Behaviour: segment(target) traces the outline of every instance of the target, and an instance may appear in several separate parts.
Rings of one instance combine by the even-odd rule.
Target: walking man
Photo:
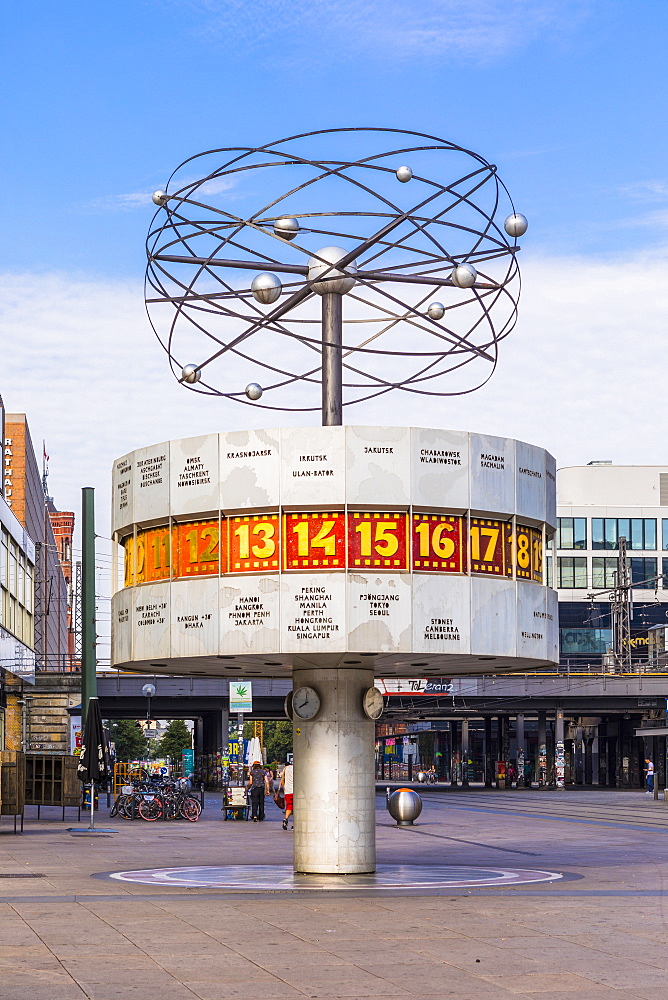
[[[652,760],[646,757],[644,770],[646,777],[646,794],[653,794],[654,788],[654,765]]]
[[[285,801],[285,814],[283,822],[283,829],[288,830],[288,821],[293,812],[293,765],[289,763],[286,766],[281,777],[279,788],[283,790]]]
[[[251,808],[251,813],[253,822],[263,821],[265,817],[265,797],[269,792],[269,785],[266,772],[259,761],[254,761],[249,775],[248,786],[250,790]]]

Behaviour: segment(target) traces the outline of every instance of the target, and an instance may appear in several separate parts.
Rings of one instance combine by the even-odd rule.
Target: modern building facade
[[[616,466],[609,462],[592,462],[588,466],[560,468],[557,475],[558,522],[553,551],[547,555],[548,579],[552,579],[559,597],[560,657],[562,663],[574,667],[586,663],[601,666],[606,653],[613,645],[610,591],[615,586],[619,564],[619,539],[625,537],[630,580],[632,584],[631,653],[633,660],[647,659],[648,628],[668,624],[668,466]]]
[[[34,637],[34,593],[35,547],[27,532],[10,509],[4,499],[0,496],[0,749],[19,750],[22,744],[22,697],[27,685],[34,684],[35,670]]]
[[[26,415],[6,413],[3,464],[3,487],[6,503],[35,546],[34,567],[34,608],[33,621],[35,654],[38,669],[66,669],[70,662],[68,658],[68,589],[50,516],[42,479],[31,438]]]

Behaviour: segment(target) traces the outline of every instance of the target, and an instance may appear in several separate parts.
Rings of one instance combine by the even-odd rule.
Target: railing
[[[50,654],[36,655],[35,666],[36,672],[40,673],[44,672],[55,673],[81,673],[81,658],[75,654],[61,653],[59,654]]]

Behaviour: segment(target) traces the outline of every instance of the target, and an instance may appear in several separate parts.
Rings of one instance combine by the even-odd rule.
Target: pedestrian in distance
[[[654,788],[654,765],[652,760],[646,757],[645,762],[645,768],[644,768],[646,779],[646,794],[653,794]]]
[[[287,764],[283,771],[280,782],[279,791],[282,790],[285,798],[285,813],[282,826],[284,831],[288,829],[288,821],[293,812],[293,764]]]
[[[249,775],[247,786],[250,792],[251,808],[251,815],[254,822],[264,821],[265,815],[265,796],[269,794],[269,784],[266,771],[260,762],[255,761],[252,765]]]

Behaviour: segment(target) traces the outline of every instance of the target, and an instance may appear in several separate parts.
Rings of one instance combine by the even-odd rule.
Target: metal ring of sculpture
[[[474,391],[491,378],[498,359],[498,345],[515,327],[520,286],[517,238],[527,230],[526,218],[518,214],[494,166],[474,152],[433,136],[393,129],[338,129],[306,133],[256,148],[230,148],[207,151],[185,160],[172,174],[165,189],[152,195],[158,208],[147,238],[146,302],[150,323],[167,354],[176,379],[194,391],[279,410],[316,411],[320,403],[301,394],[297,406],[294,386],[321,389],[321,357],[329,346],[339,348],[343,369],[343,405],[362,402],[397,389],[424,396],[459,395]],[[325,299],[344,299],[342,344],[328,344],[323,321]],[[474,362],[485,367],[470,380],[467,366]],[[271,391],[272,402],[257,400]]]

